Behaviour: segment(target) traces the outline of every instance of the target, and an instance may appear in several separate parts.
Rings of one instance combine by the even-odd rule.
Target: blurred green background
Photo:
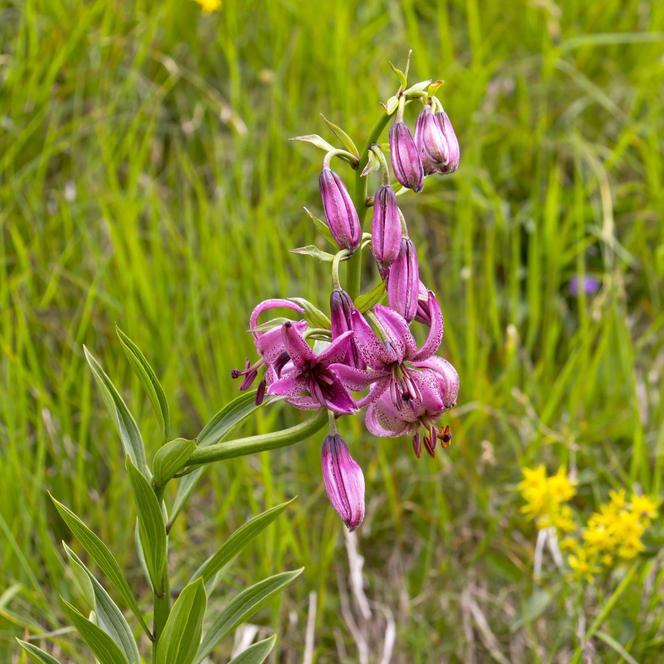
[[[422,195],[403,197],[403,210],[419,248],[425,280],[439,292],[447,325],[442,353],[456,364],[462,379],[459,407],[450,416],[455,444],[434,460],[413,458],[409,441],[373,439],[355,419],[340,426],[367,478],[367,517],[354,542],[345,542],[342,524],[326,501],[320,477],[320,440],[214,467],[173,536],[173,567],[185,576],[249,515],[298,494],[294,507],[229,573],[227,591],[278,570],[306,565],[304,575],[254,620],[281,633],[274,662],[302,662],[307,619],[313,624],[316,662],[567,662],[577,646],[579,625],[599,615],[621,575],[585,592],[562,591],[556,570],[549,570],[544,601],[532,574],[535,532],[521,517],[514,487],[525,464],[568,465],[579,474],[578,510],[590,511],[611,487],[636,487],[659,495],[664,461],[664,313],[664,161],[664,3],[651,0],[481,2],[477,0],[320,2],[224,0],[220,10],[207,15],[191,0],[129,1],[3,0],[0,10],[0,661],[18,661],[13,636],[53,632],[63,625],[56,594],[69,592],[59,540],[69,536],[46,499],[50,490],[101,534],[141,589],[121,448],[83,359],[82,343],[92,349],[123,393],[154,452],[159,434],[147,399],[113,336],[116,322],[141,346],[163,380],[178,431],[189,437],[238,390],[228,373],[252,353],[246,320],[256,300],[298,294],[326,307],[329,286],[323,266],[287,250],[314,241],[317,235],[301,206],[321,210],[316,183],[322,154],[288,137],[322,132],[321,111],[362,142],[397,84],[387,61],[402,63],[413,48],[412,79],[443,78],[442,100],[461,140],[462,166],[454,176],[429,180]],[[630,586],[602,620],[603,638],[587,648],[588,661],[660,662],[663,640],[661,522]],[[298,414],[273,407],[243,427],[251,433],[297,422]],[[89,653],[67,634],[54,637],[62,661],[89,662]],[[348,576],[354,543],[363,559],[364,612]],[[567,286],[574,275],[600,278],[599,294],[571,296]],[[214,661],[223,661],[233,644],[225,643]],[[393,633],[392,658],[380,658]]]

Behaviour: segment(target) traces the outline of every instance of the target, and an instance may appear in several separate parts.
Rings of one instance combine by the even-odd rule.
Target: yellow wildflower
[[[657,517],[658,502],[645,495],[633,495],[631,501],[631,507],[632,511],[640,515],[644,519],[650,522]]]
[[[523,468],[523,481],[517,487],[526,503],[521,510],[529,519],[535,522],[538,528],[555,527],[563,531],[570,531],[575,529],[572,510],[564,504],[574,496],[576,483],[568,478],[565,470],[561,466],[555,475],[547,476],[545,467],[541,465],[534,468]]]
[[[573,551],[568,557],[568,564],[572,571],[578,576],[590,582],[593,578],[600,570],[592,556],[589,556],[588,551],[579,544],[577,542],[577,545]]]
[[[203,13],[212,13],[220,9],[222,4],[222,0],[195,0],[196,3],[199,4],[202,9]]]

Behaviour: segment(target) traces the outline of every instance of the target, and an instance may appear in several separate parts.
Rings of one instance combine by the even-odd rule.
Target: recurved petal
[[[261,314],[269,309],[278,308],[288,308],[302,314],[304,313],[304,309],[296,303],[286,299],[276,298],[275,298],[262,301],[254,308],[251,314],[249,323],[250,331],[254,331],[258,324],[258,320]],[[255,335],[261,333],[254,333]]]
[[[430,322],[429,331],[426,339],[422,345],[411,358],[414,361],[426,359],[436,353],[443,339],[444,326],[442,312],[438,301],[432,290],[428,292],[427,308],[430,318]]]
[[[351,350],[351,342],[354,334],[352,329],[341,334],[334,339],[329,346],[322,351],[317,357],[318,363],[323,366],[327,366],[333,363],[342,362]]]
[[[374,435],[380,437],[397,437],[409,431],[411,424],[403,420],[398,412],[391,402],[389,395],[385,395],[373,403],[368,406],[365,417],[365,424],[368,430]]]
[[[387,375],[385,371],[372,371],[359,369],[342,363],[334,363],[328,367],[340,380],[345,386],[354,391],[359,391],[367,388],[373,383]]]
[[[267,395],[280,396],[284,396],[289,398],[302,395],[307,389],[307,384],[305,380],[301,378],[297,372],[293,372],[271,383],[267,390]]]
[[[307,343],[301,334],[292,323],[288,322],[281,327],[283,341],[286,351],[289,355],[292,361],[297,368],[302,368],[305,364],[314,362],[316,357],[312,350]]]
[[[254,334],[254,341],[257,351],[268,365],[274,362],[285,352],[285,346],[282,331],[282,326],[278,326],[266,332]],[[306,321],[303,320],[299,321],[293,321],[292,325],[297,332],[301,334],[306,330],[308,325]]]
[[[442,397],[445,408],[451,408],[456,404],[459,390],[459,376],[456,370],[451,363],[437,355],[434,355],[422,361],[413,362],[413,366],[431,369],[434,373],[438,382],[440,393]]]
[[[381,327],[384,331],[386,336],[386,345],[395,349],[396,353],[395,361],[401,362],[404,358],[408,358],[412,356],[416,353],[416,342],[405,319],[397,312],[389,307],[382,305],[376,305],[374,308],[374,313]]]
[[[335,413],[340,415],[351,414],[357,410],[357,406],[350,393],[337,377],[331,374],[332,378],[329,382],[325,383],[320,382],[311,388],[316,392],[313,396],[319,399],[322,405]]]
[[[388,349],[376,335],[362,315],[357,309],[352,312],[352,325],[355,336],[355,342],[359,351],[367,365],[374,369],[382,369],[385,365],[393,363],[397,358],[396,353],[390,349]]]

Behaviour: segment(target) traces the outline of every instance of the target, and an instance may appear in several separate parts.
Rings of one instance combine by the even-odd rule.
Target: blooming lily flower
[[[380,337],[374,332],[359,312],[353,313],[353,328],[358,347],[369,368],[364,371],[344,365],[335,364],[330,367],[351,390],[360,390],[370,387],[369,393],[358,401],[359,408],[368,405],[365,423],[370,432],[381,437],[392,437],[410,433],[414,435],[413,445],[419,445],[419,429],[422,425],[426,430],[424,443],[432,454],[438,434],[434,421],[446,410],[456,403],[459,384],[457,373],[449,362],[435,355],[443,338],[443,319],[439,304],[433,292],[428,292],[428,309],[431,315],[431,323],[427,337],[419,349],[407,323],[400,314],[385,306],[375,305],[374,315],[380,330]]]
[[[266,366],[266,376],[260,381],[255,403],[260,404],[264,397],[266,387],[279,378],[282,369],[289,359],[281,332],[281,325],[266,331],[260,331],[258,321],[263,312],[276,308],[288,308],[300,314],[304,314],[304,310],[299,304],[286,299],[275,298],[262,301],[253,309],[249,323],[249,329],[252,334],[256,349],[260,356],[259,360],[253,364],[246,360],[244,370],[234,369],[231,373],[232,378],[244,377],[240,388],[243,392],[252,385],[261,367]],[[304,332],[308,325],[305,320],[293,321],[294,328],[300,333]]]
[[[337,434],[325,437],[322,449],[322,471],[326,492],[333,507],[339,514],[346,525],[351,531],[358,527],[363,520],[365,512],[364,496],[365,486],[362,470],[350,454],[347,443]]]
[[[316,409],[322,406],[340,415],[353,413],[357,407],[348,390],[331,368],[333,364],[342,362],[350,350],[350,342],[353,335],[352,331],[345,332],[339,336],[320,354],[316,355],[293,323],[288,321],[281,328],[282,338],[289,360],[282,368],[280,378],[268,386],[267,394],[285,396],[288,402],[301,409]]]

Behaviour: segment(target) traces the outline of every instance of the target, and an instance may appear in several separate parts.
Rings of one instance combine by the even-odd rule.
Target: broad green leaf
[[[232,561],[245,546],[277,518],[292,501],[291,500],[271,508],[252,518],[234,532],[215,554],[208,558],[194,574],[191,579],[203,578],[206,584],[223,568]]]
[[[111,552],[98,536],[86,526],[76,514],[49,494],[49,495],[57,510],[71,532],[103,572],[125,601],[140,623],[146,633],[150,635],[150,631],[142,615],[135,598],[119,565]]]
[[[368,291],[358,296],[355,301],[355,305],[362,313],[366,313],[368,311],[375,305],[379,303],[385,294],[385,283],[382,279]]]
[[[163,388],[154,371],[142,352],[138,347],[120,328],[116,326],[116,332],[125,353],[130,363],[147,391],[156,413],[160,421],[164,441],[168,439],[170,425],[169,414],[169,408]]]
[[[68,546],[64,544],[66,552],[71,564],[83,572],[88,578],[93,590],[95,621],[114,641],[122,650],[129,664],[140,664],[140,655],[132,632],[123,614],[106,591],[92,573]]]
[[[359,159],[360,154],[355,144],[349,135],[340,127],[329,120],[321,113],[321,117],[330,130],[331,130],[342,143],[346,149]]]
[[[30,643],[17,638],[16,640],[23,650],[27,652],[30,659],[38,664],[60,664],[58,660],[40,648]]]
[[[159,448],[154,457],[152,466],[153,468],[153,485],[158,487],[166,484],[178,471],[182,469],[196,447],[196,441],[183,438],[176,438]]]
[[[251,616],[259,609],[263,602],[290,583],[303,572],[303,568],[296,570],[277,574],[267,578],[247,588],[231,600],[228,604],[218,615],[204,636],[203,641],[196,656],[196,663],[200,662],[209,654],[222,638],[236,626]]]
[[[334,254],[322,250],[314,245],[305,245],[307,246],[298,247],[290,250],[291,253],[313,257],[323,262],[332,262],[334,259]]]
[[[143,552],[153,589],[161,591],[166,564],[167,537],[166,526],[161,508],[153,488],[147,480],[133,465],[128,458],[126,464],[136,500],[138,515],[138,531],[140,535],[140,545]]]
[[[257,642],[232,659],[228,664],[262,664],[265,660],[272,650],[276,642],[276,636],[274,635],[267,639]]]
[[[98,626],[83,616],[77,609],[61,597],[61,601],[66,614],[83,639],[94,653],[100,664],[127,664],[127,660],[124,654],[109,635]]]
[[[241,394],[218,411],[203,428],[196,438],[198,447],[202,447],[216,443],[223,439],[230,431],[258,408],[255,402],[256,391],[252,390]],[[187,475],[180,481],[174,503],[171,509],[170,523],[172,523],[188,499],[203,471],[202,467]]]
[[[84,345],[84,354],[95,379],[101,391],[103,399],[119,433],[125,452],[135,466],[148,477],[149,473],[147,466],[143,441],[137,425],[121,396],[104,370]]]
[[[157,643],[155,664],[191,664],[194,660],[201,640],[202,626],[207,604],[207,598],[203,581],[199,579],[186,586],[180,594],[172,607],[162,633]]]

